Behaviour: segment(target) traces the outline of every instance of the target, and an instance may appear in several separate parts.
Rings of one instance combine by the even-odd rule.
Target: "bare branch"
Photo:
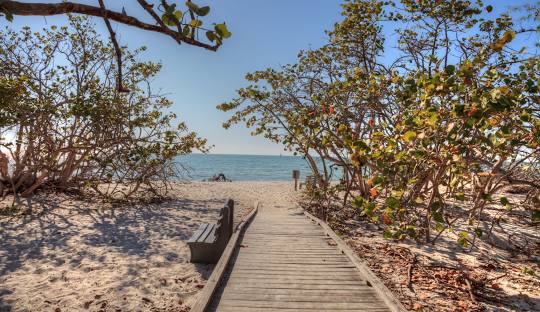
[[[116,55],[117,61],[118,70],[117,75],[117,90],[120,92],[129,92],[129,90],[124,88],[122,82],[122,53],[116,38],[116,35],[114,31],[108,18],[107,10],[106,9],[103,0],[99,0],[99,2],[105,23],[110,34],[110,37],[114,47]]]

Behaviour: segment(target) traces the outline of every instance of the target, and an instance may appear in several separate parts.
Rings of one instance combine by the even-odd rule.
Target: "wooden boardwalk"
[[[262,207],[240,239],[240,246],[233,255],[220,286],[217,290],[209,307],[210,311],[238,312],[249,311],[267,312],[272,311],[391,311],[351,260],[339,248],[339,243],[327,235],[323,228],[305,216],[301,210],[276,207]]]

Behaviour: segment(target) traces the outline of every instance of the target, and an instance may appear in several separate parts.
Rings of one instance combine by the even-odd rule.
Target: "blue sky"
[[[186,45],[177,45],[171,38],[120,25],[114,23],[121,44],[134,48],[144,45],[149,49],[142,55],[145,59],[163,62],[163,69],[155,81],[154,88],[160,88],[174,103],[172,110],[194,130],[207,139],[214,147],[211,153],[256,154],[285,154],[281,146],[269,142],[263,138],[250,136],[250,131],[239,125],[225,131],[221,125],[229,114],[216,110],[216,105],[233,98],[237,89],[246,85],[244,77],[247,72],[268,67],[277,67],[294,61],[299,50],[322,45],[325,40],[324,29],[331,29],[340,16],[340,1],[330,0],[223,0],[219,1],[196,1],[194,3],[211,5],[211,13],[203,20],[209,23],[226,21],[229,29],[233,34],[216,53],[199,48]],[[25,17],[15,16],[13,27],[28,25],[37,30],[47,25],[59,25],[65,23],[65,17],[60,16],[38,17]],[[135,0],[113,1],[105,1],[112,4],[111,8],[121,10],[122,4],[128,13],[147,18],[139,10]],[[106,30],[101,19],[95,18],[96,26],[106,35]],[[97,4],[97,0],[77,2]],[[7,23],[2,19],[1,24]]]
[[[323,30],[331,29],[340,18],[340,0],[224,0],[194,2],[201,5],[210,5],[212,9],[204,21],[208,23],[226,21],[229,29],[233,34],[216,53],[185,45],[178,45],[169,37],[112,23],[117,31],[120,43],[134,48],[144,45],[148,47],[143,58],[164,63],[163,70],[155,80],[154,88],[163,90],[174,103],[172,110],[194,130],[207,139],[214,147],[211,153],[244,154],[263,154],[276,155],[284,152],[281,146],[269,142],[263,138],[250,136],[250,131],[239,125],[225,131],[221,126],[229,114],[218,111],[216,105],[233,98],[237,89],[246,85],[244,75],[248,72],[269,67],[275,67],[294,62],[300,49],[316,48],[324,44],[326,37]],[[24,17],[16,16],[12,25],[17,28],[27,24],[37,30],[47,25],[60,25],[65,23],[65,16],[39,17]],[[124,5],[128,14],[147,18],[139,9],[135,0],[116,0],[105,2],[119,12]],[[95,18],[96,27],[106,35],[106,30],[101,19]],[[497,10],[507,5],[507,1],[484,1],[494,4]],[[97,0],[87,0],[82,2],[97,5]],[[531,1],[515,1],[514,4]],[[42,1],[33,2],[60,2],[59,1]],[[2,18],[0,25],[7,22]]]

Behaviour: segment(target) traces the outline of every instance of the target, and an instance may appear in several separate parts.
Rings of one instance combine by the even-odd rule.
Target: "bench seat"
[[[216,232],[216,224],[214,224],[204,223],[199,226],[199,228],[192,236],[188,241],[188,243],[214,243],[216,239],[215,230]]]

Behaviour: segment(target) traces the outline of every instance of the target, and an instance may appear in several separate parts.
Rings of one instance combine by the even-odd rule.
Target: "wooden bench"
[[[201,224],[199,228],[187,242],[191,252],[191,262],[202,263],[217,263],[233,232],[234,201],[230,198],[220,211],[220,215],[216,223],[209,223]]]

